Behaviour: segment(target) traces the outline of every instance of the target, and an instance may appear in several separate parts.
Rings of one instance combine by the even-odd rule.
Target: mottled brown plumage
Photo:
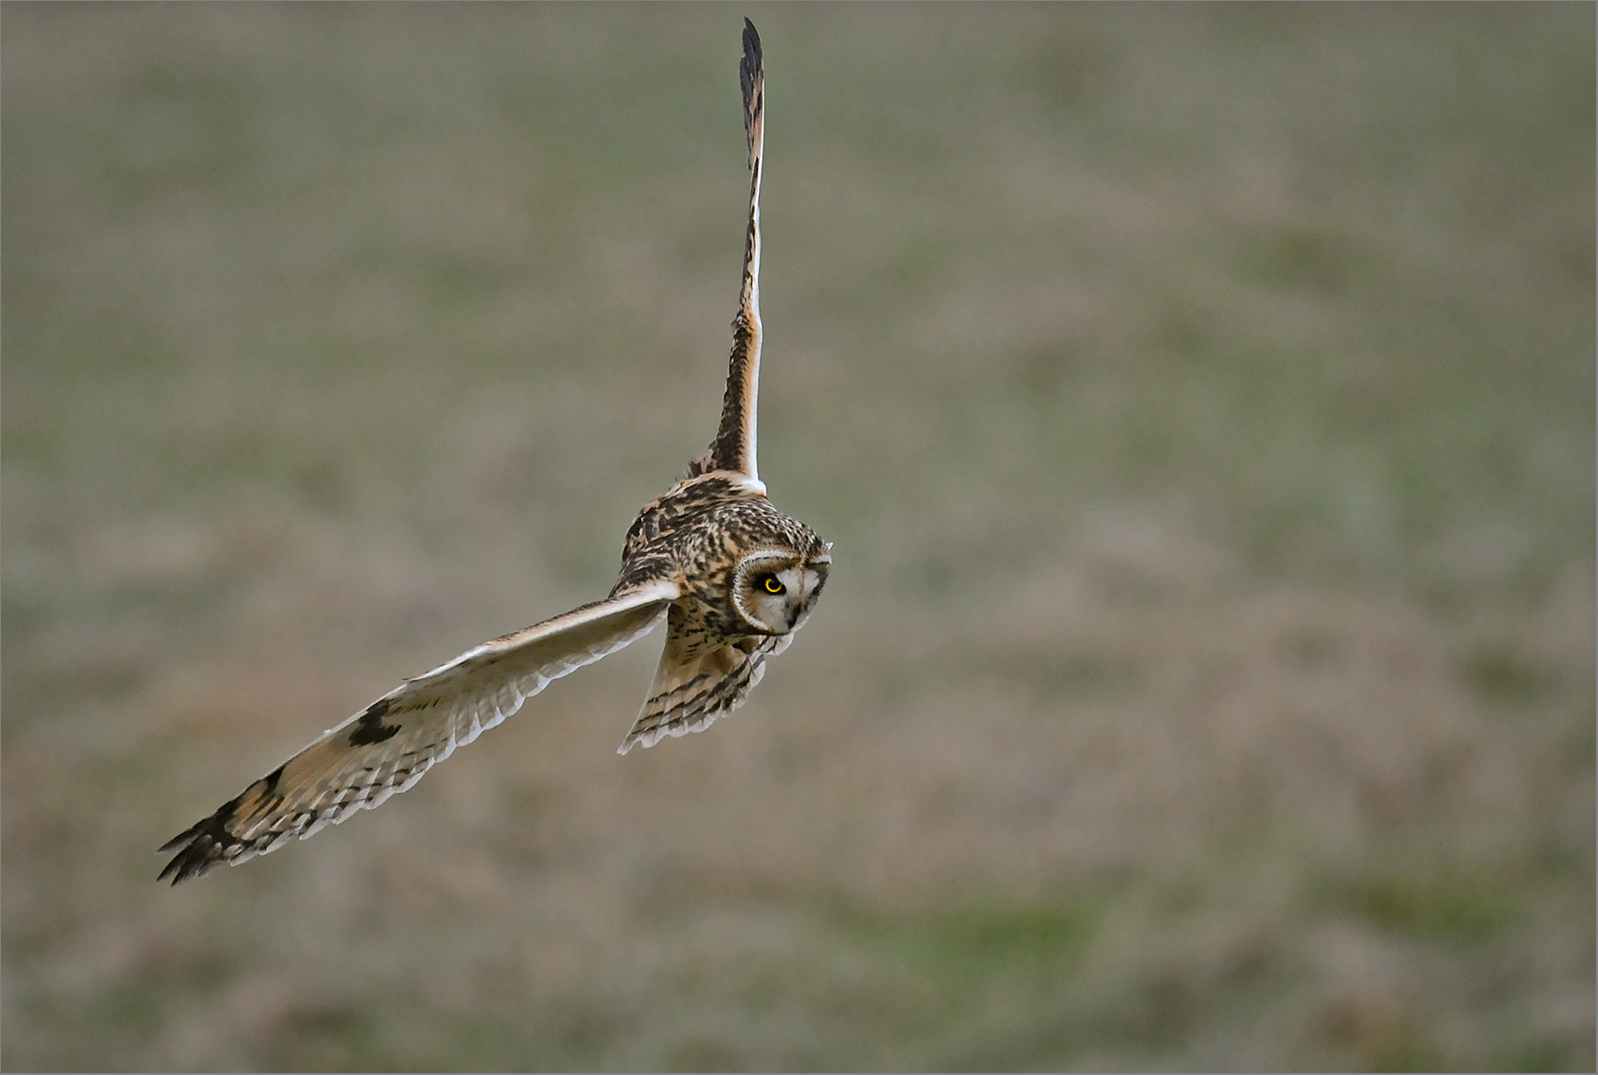
[[[743,277],[721,422],[712,445],[668,492],[642,509],[625,537],[620,575],[607,598],[486,643],[398,687],[321,737],[160,849],[175,854],[160,875],[174,884],[273,850],[291,838],[302,838],[410,787],[427,769],[511,714],[551,681],[625,646],[666,618],[669,630],[654,684],[620,751],[700,729],[741,704],[764,673],[764,658],[782,652],[813,609],[830,568],[830,546],[805,525],[773,508],[756,471],[756,415],[761,334],[759,311],[759,200],[764,117],[762,56],[758,33],[746,18],[740,67],[751,182]]]
[[[648,747],[662,737],[697,730],[740,704],[763,675],[764,657],[781,652],[812,609],[830,568],[830,548],[809,527],[772,507],[761,485],[729,471],[690,476],[641,511],[627,535],[623,571],[613,595],[651,578],[671,578],[683,592],[670,606],[666,646],[651,693],[634,727],[619,749],[625,754],[636,742]],[[783,599],[777,612],[750,606],[779,596]],[[766,597],[767,580],[775,580],[783,589]]]

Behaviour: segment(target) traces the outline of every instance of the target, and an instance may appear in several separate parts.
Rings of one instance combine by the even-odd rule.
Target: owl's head
[[[786,634],[798,629],[808,617],[826,581],[831,562],[830,553],[831,544],[817,541],[808,551],[798,552],[790,548],[759,548],[742,558],[733,572],[731,592],[736,613],[756,632],[766,634]]]

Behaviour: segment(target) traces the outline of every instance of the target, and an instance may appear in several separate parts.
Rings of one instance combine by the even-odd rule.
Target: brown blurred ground
[[[630,518],[707,442],[717,416],[741,239],[742,155],[735,76],[739,11],[723,6],[4,5],[3,80],[3,1066],[12,1069],[1469,1068],[1592,1070],[1594,1059],[1594,14],[1590,5],[753,7],[769,63],[762,464],[775,501],[837,543],[827,599],[742,712],[705,734],[616,758],[659,651],[651,640],[559,684],[400,799],[310,841],[175,891],[156,885],[154,847],[405,674],[605,591]]]

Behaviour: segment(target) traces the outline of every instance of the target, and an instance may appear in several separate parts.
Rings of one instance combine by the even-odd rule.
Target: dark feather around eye
[[[777,594],[784,592],[786,586],[774,575],[769,574],[762,577],[761,581],[761,585],[768,593]]]

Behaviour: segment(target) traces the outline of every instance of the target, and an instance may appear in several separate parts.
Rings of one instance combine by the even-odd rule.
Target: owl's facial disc
[[[752,553],[739,567],[733,585],[734,604],[739,615],[754,629],[762,633],[785,634],[797,629],[808,615],[825,581],[828,563],[806,563],[789,551]]]

